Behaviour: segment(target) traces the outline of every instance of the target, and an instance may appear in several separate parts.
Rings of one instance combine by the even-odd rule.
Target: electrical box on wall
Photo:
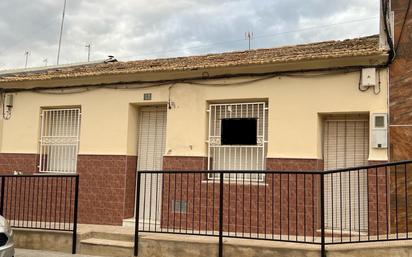
[[[366,87],[371,87],[376,85],[376,68],[363,68],[362,71],[361,86]]]
[[[373,114],[372,117],[372,147],[377,149],[382,148],[387,148],[387,114]]]

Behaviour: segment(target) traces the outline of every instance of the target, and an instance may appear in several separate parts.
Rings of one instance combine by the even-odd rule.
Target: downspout
[[[389,54],[388,59],[386,65],[388,66],[392,63],[396,56],[396,52],[395,51],[391,25],[388,21],[388,20],[391,15],[391,10],[389,4],[390,0],[381,0],[381,34],[383,33],[386,41],[385,45],[389,46],[389,50],[388,48]],[[381,35],[381,39],[382,39],[382,35]]]

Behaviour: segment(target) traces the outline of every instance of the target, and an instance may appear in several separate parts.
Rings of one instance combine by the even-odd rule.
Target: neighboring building
[[[390,92],[389,96],[390,108],[390,119],[389,124],[390,128],[391,150],[391,160],[399,160],[412,159],[412,88],[411,84],[412,74],[410,69],[412,62],[412,9],[407,14],[407,1],[397,0],[392,0],[391,3],[394,14],[394,45],[396,52],[395,58],[390,66]]]
[[[25,173],[78,173],[80,177],[79,219],[81,223],[118,224],[134,215],[135,186],[136,170],[319,170],[362,165],[371,163],[388,161],[386,134],[386,118],[388,111],[388,70],[385,66],[388,56],[387,49],[379,47],[379,36],[326,42],[277,48],[176,58],[125,62],[115,62],[29,71],[0,73],[0,87],[3,91],[3,98],[10,105],[13,96],[12,107],[5,107],[4,118],[0,123],[0,173],[7,174],[17,171]]]
[[[410,5],[408,7],[408,1],[401,0],[388,1],[393,12],[394,28],[393,35],[395,55],[393,61],[389,67],[389,79],[390,83],[389,90],[389,134],[390,150],[389,155],[391,161],[408,160],[412,160],[412,75],[411,71],[412,59],[412,9]],[[393,202],[395,193],[399,201],[407,202],[408,198],[412,197],[411,189],[401,192],[392,185],[391,190],[392,207],[397,205]],[[404,176],[399,182],[409,186],[410,188],[412,181],[410,176],[408,177]],[[407,214],[409,209],[404,207],[399,210],[407,215],[409,227],[412,225],[412,219]]]

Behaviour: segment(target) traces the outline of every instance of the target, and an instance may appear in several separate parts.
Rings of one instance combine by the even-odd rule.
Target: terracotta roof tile
[[[26,81],[35,80],[43,80],[103,75],[139,73],[146,72],[179,71],[192,70],[206,68],[229,67],[264,64],[277,64],[304,61],[328,59],[348,57],[355,57],[379,55],[385,55],[387,51],[379,48],[379,38],[377,35],[368,37],[338,41],[330,41],[300,45],[246,51],[232,52],[194,56],[122,62],[105,63],[58,68],[46,70],[24,72],[0,75],[0,82]]]

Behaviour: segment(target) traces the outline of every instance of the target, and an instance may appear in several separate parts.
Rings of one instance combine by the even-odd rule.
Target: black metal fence
[[[137,177],[136,220],[135,257],[138,253],[138,232],[184,234],[219,237],[219,257],[223,254],[223,237],[293,242],[319,245],[322,256],[326,256],[326,246],[334,244],[412,239],[409,233],[409,224],[412,220],[409,216],[408,195],[412,181],[412,174],[408,174],[412,168],[412,161],[405,161],[329,171],[315,171],[311,172],[299,171],[150,171],[140,172]]]
[[[19,228],[65,231],[72,232],[72,253],[76,254],[77,230],[78,196],[79,186],[79,175],[0,175],[1,186],[0,209],[0,214],[9,220],[12,227]]]

